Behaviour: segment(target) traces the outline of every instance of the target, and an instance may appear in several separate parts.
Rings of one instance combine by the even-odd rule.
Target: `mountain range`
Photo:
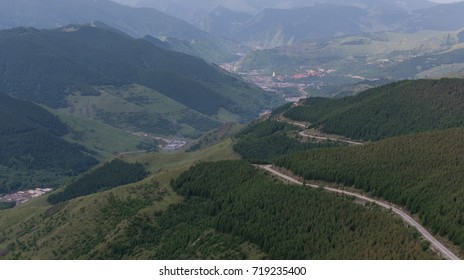
[[[463,10],[463,3],[440,5],[427,1],[366,1],[361,0],[343,1],[338,0],[316,1],[224,1],[217,0],[196,1],[195,4],[184,1],[166,0],[125,1],[121,0],[123,3],[138,6],[152,7],[187,21],[201,29],[233,40],[245,43],[254,47],[267,48],[296,43],[311,38],[317,38],[382,31],[407,31],[411,32],[421,30],[454,30],[464,27],[460,15]]]
[[[96,117],[132,130],[154,132],[167,135],[177,133],[172,119],[166,119],[169,112],[178,114],[177,118],[184,119],[181,125],[190,125],[195,131],[206,131],[219,125],[219,121],[226,121],[218,115],[229,114],[235,120],[248,120],[256,117],[260,110],[266,108],[272,99],[270,95],[213,65],[192,56],[159,48],[145,40],[132,38],[101,23],[87,25],[73,25],[51,30],[39,30],[31,28],[22,28],[0,31],[2,46],[0,52],[1,70],[3,77],[0,81],[0,89],[14,96],[36,102],[56,109],[60,108],[72,111],[76,108],[92,99],[94,103],[81,114],[91,118]],[[116,89],[130,85],[137,85],[148,89],[148,93],[135,95],[129,92],[121,93]],[[145,108],[151,106],[160,106],[163,102],[171,104],[163,108],[165,114]]]
[[[28,0],[0,0],[0,29],[4,29],[17,27],[54,28],[71,24],[83,24],[96,21],[101,21],[136,38],[140,38],[149,35],[160,39],[173,38],[184,41],[197,51],[204,58],[211,61],[223,61],[232,58],[238,53],[243,51],[243,46],[226,39],[210,34],[192,26],[186,22],[165,14],[157,10],[149,8],[135,8],[122,5],[106,0],[46,0],[42,1]],[[207,46],[207,50],[202,49]]]

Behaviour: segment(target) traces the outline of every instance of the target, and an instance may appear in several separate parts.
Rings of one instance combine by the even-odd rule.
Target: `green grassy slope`
[[[170,186],[170,182],[193,164],[201,160],[211,161],[221,159],[237,159],[239,156],[233,152],[230,141],[197,152],[187,153],[155,153],[132,156],[122,157],[125,161],[142,163],[148,171],[154,174],[148,178],[137,183],[74,199],[64,203],[51,206],[47,203],[47,196],[38,198],[16,208],[0,211],[0,258],[39,259],[73,259],[118,258],[118,254],[114,253],[110,256],[105,255],[109,252],[108,246],[122,239],[127,242],[136,240],[142,243],[148,244],[146,237],[133,235],[129,238],[125,234],[132,229],[131,225],[142,220],[149,226],[156,222],[156,216],[167,209],[170,205],[180,203],[183,198],[175,193]],[[261,254],[254,246],[237,240],[226,234],[217,234],[213,231],[209,230],[201,233],[210,238],[218,244],[233,242],[234,256],[242,256],[242,253],[254,258]],[[159,249],[151,246],[127,252],[124,258],[150,258]],[[198,250],[211,244],[198,244]],[[144,229],[140,224],[136,224],[136,229]],[[205,255],[205,258],[210,258],[214,255]]]
[[[323,132],[342,135],[355,139],[376,140],[398,135],[461,126],[464,120],[464,80],[458,79],[443,79],[439,80],[428,80],[404,81],[369,90],[357,96],[333,100],[320,98],[311,98],[305,101],[304,106],[292,108],[284,113],[286,117],[296,120],[309,122],[312,126],[320,128]]]
[[[284,167],[305,178],[342,183],[348,186],[353,186],[397,204],[404,206],[413,213],[418,215],[422,222],[435,233],[448,237],[464,251],[464,215],[464,198],[462,185],[464,181],[464,162],[462,156],[464,149],[463,141],[464,133],[463,127],[446,130],[393,138],[359,147],[341,148],[312,151],[293,155],[276,161],[277,165]]]

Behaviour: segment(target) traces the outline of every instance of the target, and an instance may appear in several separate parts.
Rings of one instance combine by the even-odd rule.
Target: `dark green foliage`
[[[243,93],[253,100],[265,97],[264,92],[254,87],[250,87],[240,79],[196,57],[159,48],[144,40],[136,40],[99,23],[99,27],[89,25],[79,26],[70,26],[53,30],[38,30],[31,28],[17,28],[0,32],[1,47],[0,52],[0,73],[4,73],[0,82],[0,89],[19,97],[55,108],[67,106],[67,96],[74,93],[85,95],[96,95],[101,94],[93,87],[108,85],[118,86],[135,83],[152,89],[196,111],[209,115],[215,115],[221,107],[240,114],[246,120],[256,117],[255,108],[241,100]]]
[[[242,259],[246,257],[239,246],[245,241],[239,237],[215,232],[213,228],[213,224],[210,218],[211,207],[211,203],[203,199],[192,199],[188,203],[171,206],[169,210],[163,213],[155,213],[155,218],[151,215],[143,214],[131,219],[129,224],[125,231],[118,240],[109,242],[108,250],[99,255],[98,258],[109,259],[122,259],[128,256],[132,256],[136,255],[137,251],[148,250],[153,252],[149,259]]]
[[[271,115],[274,116],[278,115],[290,109],[293,105],[293,103],[287,103],[277,108],[272,111]]]
[[[16,205],[16,203],[14,202],[1,202],[0,200],[0,210],[3,210],[15,207]],[[1,242],[1,235],[0,237],[0,244]]]
[[[69,185],[61,192],[49,196],[48,201],[53,204],[69,200],[78,197],[106,190],[138,181],[144,178],[147,174],[142,164],[130,164],[117,159],[109,162],[87,174],[85,174]]]
[[[292,119],[311,123],[313,127],[318,127],[325,133],[342,135],[353,139],[372,140],[377,140],[399,135],[462,126],[464,119],[464,80],[458,79],[443,79],[439,80],[428,80],[406,81],[391,84],[367,91],[357,96],[338,99],[311,98],[307,100],[305,105],[288,110],[284,115]]]
[[[309,142],[303,143],[296,139],[288,136],[287,133],[292,131],[295,135],[297,130],[295,126],[269,119],[249,126],[236,136],[239,138],[233,149],[245,159],[251,160],[255,162],[264,162],[268,163],[281,156],[296,152],[317,148],[338,146],[342,143],[330,142]]]
[[[418,241],[414,240],[413,233],[406,230],[400,221],[372,206],[365,207],[354,203],[351,199],[316,190],[281,183],[272,179],[252,166],[242,161],[225,161],[214,163],[201,163],[180,176],[173,184],[174,189],[186,198],[185,204],[172,207],[166,212],[158,217],[161,229],[179,237],[180,232],[200,230],[202,222],[220,232],[237,236],[255,244],[272,259],[387,259],[432,258],[424,253]],[[187,250],[194,237],[188,238],[184,233],[184,238],[165,246],[170,250],[160,257],[169,258],[181,256],[180,252]],[[151,234],[147,230],[147,238],[161,240],[155,229]]]
[[[464,141],[464,128],[455,128],[443,131],[393,138],[359,147],[318,150],[293,155],[277,160],[276,164],[292,171],[296,174],[305,178],[340,183],[358,188],[399,205],[405,206],[411,212],[418,215],[423,223],[435,233],[446,236],[464,250],[464,156]]]
[[[32,103],[16,99],[0,93],[0,186],[0,193],[13,191],[19,188],[37,186],[41,180],[34,182],[27,180],[38,175],[50,185],[56,182],[54,177],[74,176],[85,171],[98,162],[94,158],[83,153],[84,148],[64,141],[61,137],[68,132],[68,128],[57,118],[44,109]],[[23,179],[20,174],[27,175]],[[17,175],[15,179],[11,174]]]

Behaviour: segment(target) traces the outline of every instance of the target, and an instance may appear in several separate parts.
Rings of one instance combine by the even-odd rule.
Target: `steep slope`
[[[353,139],[372,140],[378,140],[393,136],[462,126],[464,119],[464,80],[458,79],[443,79],[439,80],[428,80],[404,81],[369,90],[356,96],[337,99],[311,98],[305,101],[303,106],[293,108],[283,113],[286,117],[296,120],[310,122],[312,127],[319,128],[325,133],[342,135]]]
[[[214,163],[200,163],[178,177],[180,171],[185,170],[185,164],[175,166],[138,183],[71,200],[63,204],[49,206],[41,199],[20,208],[7,210],[0,218],[1,237],[3,241],[0,245],[0,257],[26,259],[244,259],[255,258],[284,259],[433,259],[437,257],[401,221],[375,207],[360,205],[349,199],[319,191],[284,184],[271,178],[248,163],[241,161],[222,161]],[[188,155],[189,166],[192,160],[234,158],[229,143],[227,149],[214,147]],[[163,155],[144,155],[142,162],[158,162]],[[16,215],[25,216],[21,223],[17,221]],[[34,207],[35,212],[30,214],[30,207]],[[174,159],[180,155],[169,155]]]
[[[159,38],[170,37],[191,42],[193,47],[199,46],[198,51],[206,60],[210,57],[220,61],[226,60],[232,57],[241,50],[241,46],[223,38],[204,32],[185,22],[156,10],[148,8],[135,8],[122,5],[106,0],[46,0],[42,1],[28,0],[0,0],[0,28],[4,29],[20,26],[40,28],[54,28],[71,24],[82,24],[95,21],[101,21],[130,35],[139,38],[149,35]],[[202,46],[211,46],[209,51],[204,51]]]
[[[68,131],[68,127],[57,118],[41,107],[32,103],[12,98],[0,92],[0,143],[0,194],[23,188],[30,188],[43,185],[48,186],[54,186],[62,180],[70,176],[74,176],[86,170],[97,163],[95,159],[84,152],[84,148],[79,146],[70,144],[61,139]]]
[[[464,149],[463,143],[464,129],[460,127],[446,130],[393,138],[358,147],[340,148],[312,151],[293,155],[276,161],[277,165],[289,169],[298,175],[310,180],[320,180],[341,183],[347,186],[352,186],[407,208],[411,212],[418,215],[422,222],[435,233],[447,237],[464,251],[464,207],[464,197],[462,185],[464,181],[464,162],[462,156]]]
[[[121,108],[121,114],[130,114],[122,119],[135,118],[148,119],[147,110],[139,106],[150,105],[155,106],[154,96],[162,96],[164,104],[172,103],[169,107],[183,118],[191,119],[194,130],[206,131],[219,125],[221,118],[218,114],[232,114],[238,120],[248,120],[254,118],[264,106],[272,100],[269,95],[220,69],[198,58],[158,48],[144,40],[135,39],[106,27],[100,23],[98,25],[70,26],[53,30],[42,30],[19,28],[1,31],[2,48],[0,52],[0,72],[4,74],[0,80],[0,89],[13,95],[55,108],[72,108],[89,99],[104,99],[108,102],[117,103],[110,108],[97,108],[97,113],[108,122],[115,119],[112,109]],[[140,85],[153,91],[146,96],[137,96],[136,92],[130,90],[121,92],[117,90],[132,85]],[[168,114],[160,112],[163,122],[172,122],[172,119],[165,119]],[[133,107],[120,105],[125,103],[131,103]],[[94,110],[95,104],[85,110]],[[156,112],[152,110],[150,114],[154,116]],[[174,130],[167,134],[175,134]],[[132,126],[137,122],[131,121]],[[108,98],[108,92],[112,93]],[[93,104],[99,103],[93,100]]]

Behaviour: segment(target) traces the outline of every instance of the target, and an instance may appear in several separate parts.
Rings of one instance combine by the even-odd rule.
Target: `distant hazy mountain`
[[[245,24],[236,30],[233,34],[233,39],[245,42],[254,47],[267,48],[292,44],[310,38],[316,38],[338,36],[361,33],[369,30],[369,23],[367,20],[368,12],[364,9],[348,6],[322,5],[318,5],[313,7],[296,9],[267,9],[255,16]]]
[[[414,26],[419,29],[429,30],[427,29],[436,30],[456,30],[464,28],[464,2],[457,3],[437,5],[430,8],[414,11],[415,19]]]
[[[201,29],[214,34],[225,37],[230,37],[232,33],[236,30],[241,28],[246,22],[252,18],[252,15],[245,13],[232,10],[223,6],[219,6],[206,15],[201,17],[196,18],[191,20],[194,25]]]
[[[256,14],[264,9],[269,8],[289,9],[293,8],[308,7],[317,4],[351,5],[364,8],[388,10],[398,9],[411,10],[432,7],[435,3],[425,0],[406,0],[402,1],[382,0],[197,0],[193,1],[181,0],[113,0],[113,1],[129,5],[144,7],[152,7],[172,15],[179,16],[186,16],[193,11],[197,11],[210,12],[219,6],[223,6],[235,11],[252,14]]]
[[[409,0],[403,1],[381,0],[374,1],[372,0],[291,0],[287,1],[279,0],[201,0],[194,1],[176,0],[113,0],[127,5],[131,5],[141,7],[151,7],[173,16],[187,21],[201,29],[215,34],[231,38],[231,31],[235,31],[248,20],[247,15],[256,15],[262,12],[266,9],[291,9],[307,7],[311,7],[315,5],[326,4],[341,6],[348,6],[360,8],[375,12],[381,11],[384,12],[396,13],[400,11],[405,12],[417,9],[429,8],[437,4],[424,0]],[[281,20],[277,18],[276,21]]]
[[[399,31],[413,32],[421,30],[447,30],[452,31],[464,28],[464,3],[454,3],[456,4],[438,5],[429,8],[411,11],[396,9],[379,8],[379,6],[365,7],[358,7],[354,5],[346,6],[323,4],[305,8],[291,9],[265,9],[246,22],[238,26],[234,31],[230,33],[229,38],[246,43],[254,47],[269,48],[297,43],[309,39],[339,36],[384,31]]]
[[[82,110],[80,114],[90,118],[97,118],[117,127],[168,135],[178,134],[182,126],[188,125],[189,130],[184,133],[191,136],[199,132],[203,132],[220,125],[220,113],[238,121],[254,119],[269,101],[267,94],[201,59],[184,54],[161,49],[144,40],[134,39],[99,23],[85,26],[73,25],[51,30],[39,30],[31,28],[18,28],[0,31],[0,40],[2,44],[0,51],[0,89],[12,95],[54,108],[72,108],[77,113]],[[84,106],[89,100],[93,100],[91,106]]]
[[[141,37],[148,35],[162,39],[171,37],[189,42],[194,48],[198,47],[203,58],[213,57],[215,61],[228,59],[241,49],[238,45],[227,40],[204,32],[183,21],[151,8],[135,8],[122,5],[106,0],[45,0],[41,1],[33,0],[0,0],[0,29],[12,28],[20,26],[40,28],[54,28],[70,24],[82,24],[94,21],[101,21],[134,37]],[[202,45],[209,45],[213,53],[201,52]]]
[[[220,0],[187,1],[179,0],[145,0],[141,1],[115,0],[134,5],[154,7],[170,14],[188,21],[203,30],[257,47],[264,48],[270,48],[294,43],[307,39],[365,33],[381,31],[401,31],[414,32],[420,30],[456,30],[464,27],[464,3],[444,4],[440,5],[426,0],[393,1],[389,0],[297,0],[289,1],[275,0],[265,1],[243,0],[234,1]]]

